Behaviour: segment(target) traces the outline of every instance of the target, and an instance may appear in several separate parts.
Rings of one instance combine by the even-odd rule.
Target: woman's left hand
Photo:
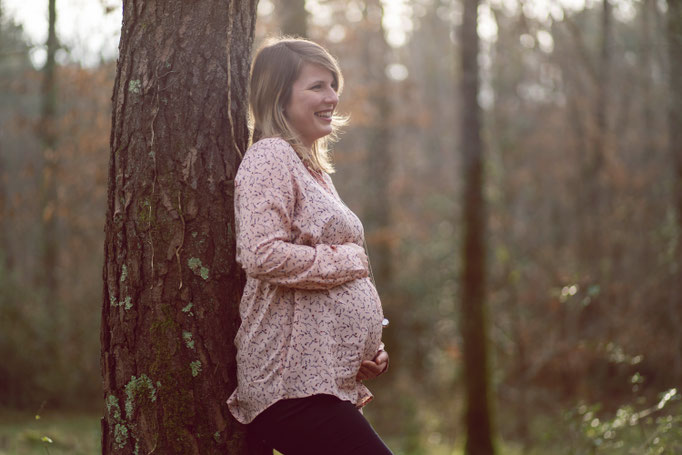
[[[356,376],[357,381],[361,381],[374,378],[384,373],[388,368],[389,360],[389,356],[387,352],[381,349],[374,358],[373,360],[367,360],[363,361]]]

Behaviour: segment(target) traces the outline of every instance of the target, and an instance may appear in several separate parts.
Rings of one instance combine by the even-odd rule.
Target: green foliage
[[[608,455],[632,454],[647,455],[676,454],[682,450],[682,405],[679,392],[673,388],[660,394],[658,403],[638,411],[639,406],[628,403],[621,406],[613,412],[604,412],[600,404],[589,405],[582,404],[564,414],[564,419],[568,432],[562,436],[572,443],[562,453],[592,453]],[[643,396],[635,399],[635,401],[643,401]]]

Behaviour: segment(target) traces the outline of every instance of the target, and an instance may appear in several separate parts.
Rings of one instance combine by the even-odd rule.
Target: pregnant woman
[[[254,143],[245,154],[235,179],[235,208],[237,224],[237,259],[246,272],[247,282],[240,305],[241,325],[236,337],[238,373],[238,386],[227,402],[233,416],[284,455],[371,454],[392,454],[359,411],[373,396],[361,381],[381,375],[388,368],[388,356],[381,343],[383,312],[376,290],[370,279],[361,221],[340,199],[328,174],[333,172],[326,145],[346,119],[334,114],[344,82],[336,60],[320,45],[301,39],[280,39],[268,41],[256,54],[252,69],[250,93]]]

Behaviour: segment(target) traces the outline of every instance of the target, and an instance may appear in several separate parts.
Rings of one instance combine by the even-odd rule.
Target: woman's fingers
[[[383,357],[381,358],[382,362],[368,361],[370,360],[363,361],[357,374],[356,379],[361,381],[374,378],[381,374],[386,368],[388,359],[386,355],[385,361]]]
[[[381,364],[388,363],[389,359],[389,356],[387,352],[383,350],[382,350],[378,352],[379,353],[375,356],[374,360],[377,364]]]
[[[373,360],[366,360],[362,362],[359,370],[356,376],[357,380],[361,381],[374,378],[382,374],[388,369],[389,357],[388,353],[382,349],[377,354]]]
[[[369,379],[367,372],[363,369],[361,368],[358,373],[356,377],[356,380],[361,381],[368,379]]]

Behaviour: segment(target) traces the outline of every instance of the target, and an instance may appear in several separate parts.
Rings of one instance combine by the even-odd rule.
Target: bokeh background
[[[478,10],[485,155],[485,193],[488,204],[488,267],[487,298],[495,426],[500,454],[682,454],[682,313],[680,243],[682,231],[677,219],[675,162],[680,146],[669,142],[670,131],[682,127],[667,120],[671,102],[668,22],[672,21],[666,0],[486,0]],[[397,454],[449,454],[461,451],[463,394],[458,317],[462,201],[459,136],[459,46],[457,36],[463,6],[456,0],[259,0],[255,48],[267,36],[285,32],[304,35],[324,45],[339,59],[347,83],[338,108],[352,119],[334,150],[335,183],[345,201],[365,222],[372,265],[390,326],[385,332],[392,370],[369,386],[377,395],[365,414]],[[52,142],[46,142],[42,85],[48,21],[46,0],[0,0],[0,454],[97,453],[102,400],[99,366],[99,329],[104,221],[112,91],[121,14],[120,4],[111,0],[61,0],[57,1],[56,112]],[[46,226],[55,231],[53,246],[46,245]],[[44,259],[49,248],[56,250],[54,262]]]

